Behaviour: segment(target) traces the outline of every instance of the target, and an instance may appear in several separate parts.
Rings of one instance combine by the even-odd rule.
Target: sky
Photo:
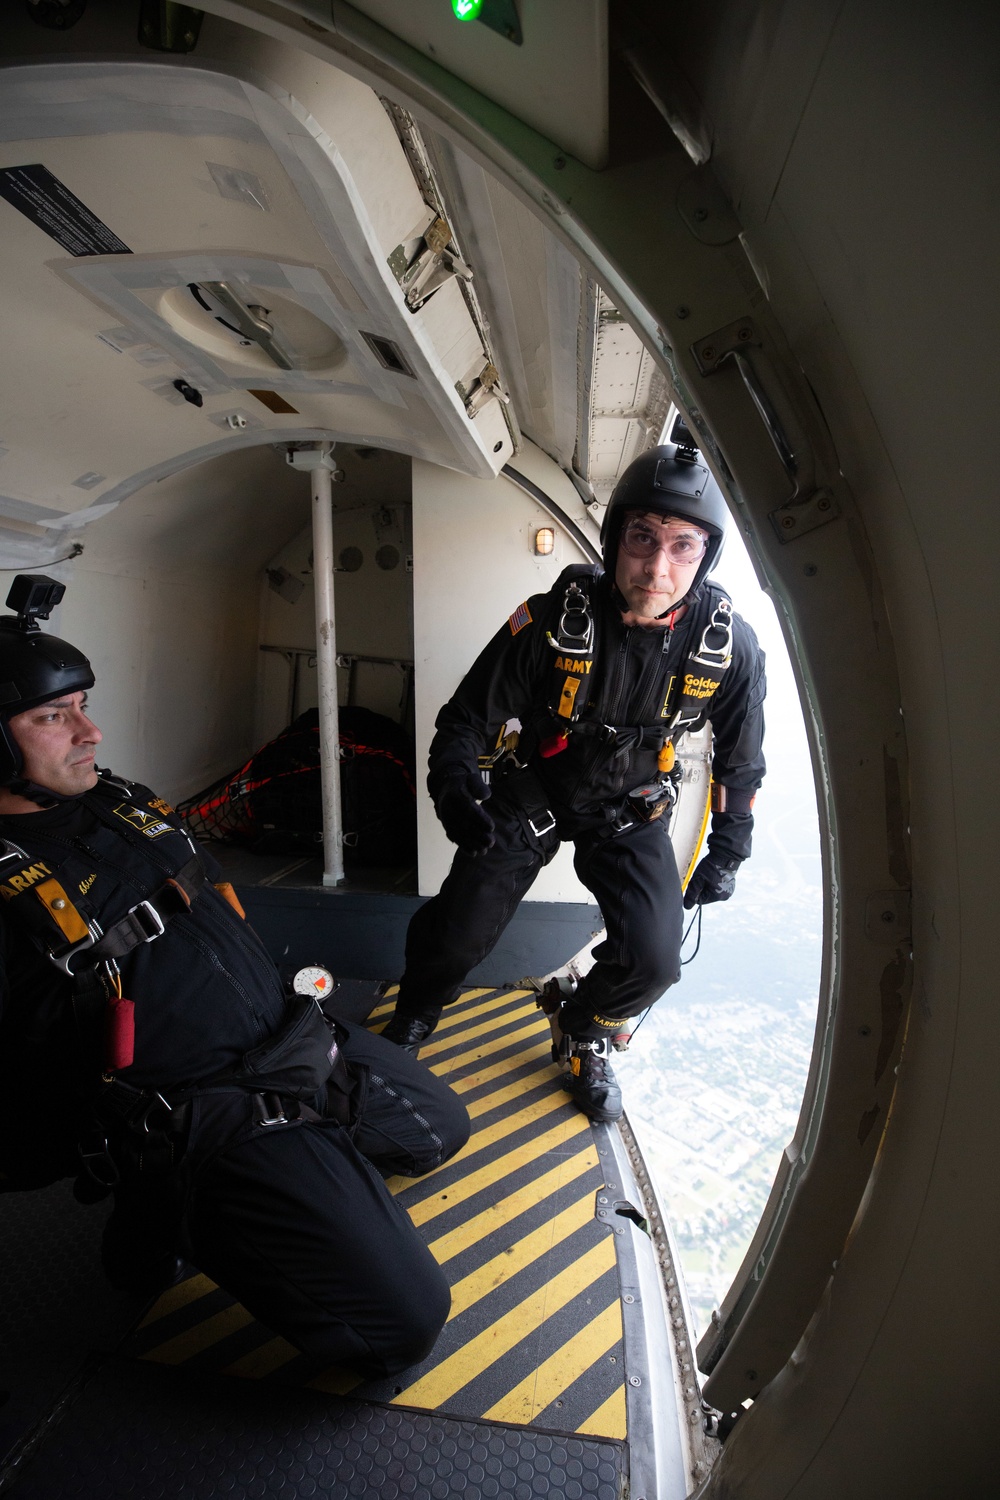
[[[767,741],[765,746],[772,786],[778,772],[796,801],[803,797],[812,807],[815,821],[815,794],[808,746],[797,688],[774,601],[761,589],[748,553],[738,532],[731,525],[720,560],[712,576],[730,592],[736,610],[752,625],[767,656],[768,691],[766,705]]]
[[[713,575],[731,594],[735,609],[752,625],[765,652],[768,688],[765,707],[767,776],[756,801],[753,857],[740,873],[738,889],[765,871],[778,879],[785,894],[801,896],[805,887],[821,888],[818,818],[811,760],[796,683],[774,603],[760,587],[749,556],[737,531],[731,526],[720,561]],[[821,929],[820,898],[817,890],[817,921]]]

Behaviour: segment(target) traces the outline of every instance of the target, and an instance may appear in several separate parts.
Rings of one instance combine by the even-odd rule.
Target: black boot
[[[609,1061],[610,1045],[607,1040],[580,1040],[564,1035],[560,1049],[560,1059],[567,1069],[562,1079],[563,1086],[586,1115],[595,1123],[612,1123],[622,1117],[623,1107],[621,1091]]]
[[[115,1192],[115,1206],[105,1225],[102,1239],[101,1256],[105,1274],[114,1289],[150,1298],[183,1280],[194,1272],[178,1253],[178,1225],[169,1190],[154,1179],[150,1182],[120,1186]]]
[[[400,1014],[397,1010],[390,1019],[380,1035],[409,1053],[416,1055],[420,1044],[432,1033],[437,1024],[438,1016],[423,1015],[409,1016]]]

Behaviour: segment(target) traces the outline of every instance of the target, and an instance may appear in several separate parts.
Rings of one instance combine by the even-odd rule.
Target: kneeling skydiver
[[[394,1372],[426,1356],[447,1316],[451,1299],[446,1279],[378,1172],[417,1175],[435,1168],[465,1143],[470,1124],[458,1097],[415,1060],[364,1029],[329,1018],[308,994],[287,999],[280,977],[211,859],[196,846],[168,805],[146,788],[95,769],[94,751],[102,736],[84,712],[94,673],[80,650],[38,629],[63,594],[63,586],[38,575],[18,575],[7,602],[18,614],[0,617],[0,937],[0,1190],[27,1189],[73,1175],[82,1201],[115,1195],[103,1245],[104,1267],[116,1286],[152,1293],[170,1280],[180,1255],[191,1261],[265,1323],[319,1361],[352,1364],[371,1376]]]

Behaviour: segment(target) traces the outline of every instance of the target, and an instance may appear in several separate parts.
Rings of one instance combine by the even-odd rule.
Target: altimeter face
[[[296,972],[292,981],[293,993],[310,996],[315,999],[322,1000],[331,994],[336,988],[336,981],[329,971],[319,965],[310,965],[302,968]]]

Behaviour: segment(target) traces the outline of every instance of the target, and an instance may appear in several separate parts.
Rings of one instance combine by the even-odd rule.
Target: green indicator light
[[[482,11],[484,0],[452,0],[452,7],[455,18],[462,22],[476,20]]]

